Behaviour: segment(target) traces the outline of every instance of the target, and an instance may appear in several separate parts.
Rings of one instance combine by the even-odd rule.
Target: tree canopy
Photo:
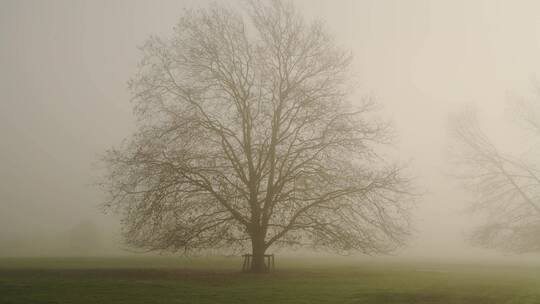
[[[389,125],[376,118],[374,102],[367,98],[352,101],[351,54],[339,48],[320,21],[307,22],[291,4],[279,1],[262,2],[252,1],[244,12],[221,6],[214,8],[184,12],[171,37],[151,37],[142,47],[143,56],[138,74],[130,81],[138,131],[122,145],[107,152],[103,158],[109,171],[103,183],[110,196],[105,206],[119,211],[123,215],[124,235],[129,245],[152,250],[202,250],[212,248],[241,249],[251,246],[254,255],[253,270],[261,270],[261,255],[271,246],[308,246],[331,249],[339,252],[358,251],[369,254],[389,252],[404,244],[409,231],[409,182],[399,166],[387,160],[378,148],[391,142]]]
[[[458,175],[464,186],[474,194],[474,199],[471,206],[473,211],[485,215],[486,219],[485,223],[474,230],[470,236],[473,242],[484,247],[493,248],[516,252],[540,252],[540,169],[536,153],[527,153],[517,156],[501,150],[481,128],[475,112],[469,111],[463,114],[454,121],[453,133],[459,149],[455,156],[455,160],[459,171]],[[517,102],[515,106],[516,120],[522,126],[530,130],[534,136],[540,135],[540,112],[536,102]],[[536,151],[536,147],[523,142],[523,147],[531,151]]]

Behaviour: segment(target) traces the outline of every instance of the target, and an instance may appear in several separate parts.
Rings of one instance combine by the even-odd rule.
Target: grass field
[[[367,260],[341,260],[281,258],[276,261],[278,268],[274,273],[261,275],[243,274],[239,272],[241,260],[236,258],[125,257],[120,258],[0,258],[0,303],[280,303],[350,303],[421,304],[463,303],[482,304],[514,303],[519,304],[540,303],[540,267],[512,266],[475,265],[443,263],[386,262]]]

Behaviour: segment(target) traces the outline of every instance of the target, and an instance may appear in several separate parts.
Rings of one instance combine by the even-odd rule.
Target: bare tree
[[[455,137],[462,148],[456,158],[460,172],[459,176],[466,188],[472,191],[476,196],[471,210],[485,214],[488,221],[483,225],[471,233],[471,240],[481,246],[517,252],[540,252],[540,169],[535,159],[523,157],[519,158],[507,154],[500,151],[480,128],[474,112],[467,112],[454,121],[455,125],[453,129]],[[534,121],[535,115],[531,104],[519,103],[516,108],[519,122],[537,132],[540,130],[534,128],[540,125],[540,121]]]
[[[337,47],[320,22],[306,23],[291,5],[277,1],[266,3],[254,1],[244,13],[223,7],[186,12],[177,25],[172,38],[151,37],[142,48],[144,55],[138,75],[131,80],[139,131],[120,148],[109,151],[104,158],[109,172],[104,184],[110,196],[107,206],[123,212],[125,238],[129,244],[151,250],[202,250],[212,248],[240,249],[251,245],[253,256],[252,271],[264,271],[264,253],[271,246],[295,245],[334,249],[338,251],[358,250],[368,254],[388,252],[402,245],[408,233],[408,181],[401,176],[401,169],[384,161],[375,147],[389,142],[388,125],[373,118],[373,102],[365,100],[355,106],[348,101],[351,90],[349,81],[351,56]]]

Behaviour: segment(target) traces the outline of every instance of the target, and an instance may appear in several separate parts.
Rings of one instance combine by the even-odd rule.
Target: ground
[[[239,273],[241,262],[239,257],[206,258],[152,257],[119,257],[115,258],[0,258],[0,303],[231,303],[326,303],[447,304],[461,303],[482,304],[514,304],[540,303],[540,266],[458,263],[378,261],[367,259],[347,259],[343,260],[284,258],[276,260],[277,268],[273,273],[260,275]]]

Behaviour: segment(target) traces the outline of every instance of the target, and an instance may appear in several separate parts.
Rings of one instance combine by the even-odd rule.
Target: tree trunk
[[[264,257],[265,252],[266,248],[265,249],[264,239],[261,237],[256,237],[252,239],[252,252],[253,258],[252,256],[251,272],[259,273],[266,272],[267,270]]]

